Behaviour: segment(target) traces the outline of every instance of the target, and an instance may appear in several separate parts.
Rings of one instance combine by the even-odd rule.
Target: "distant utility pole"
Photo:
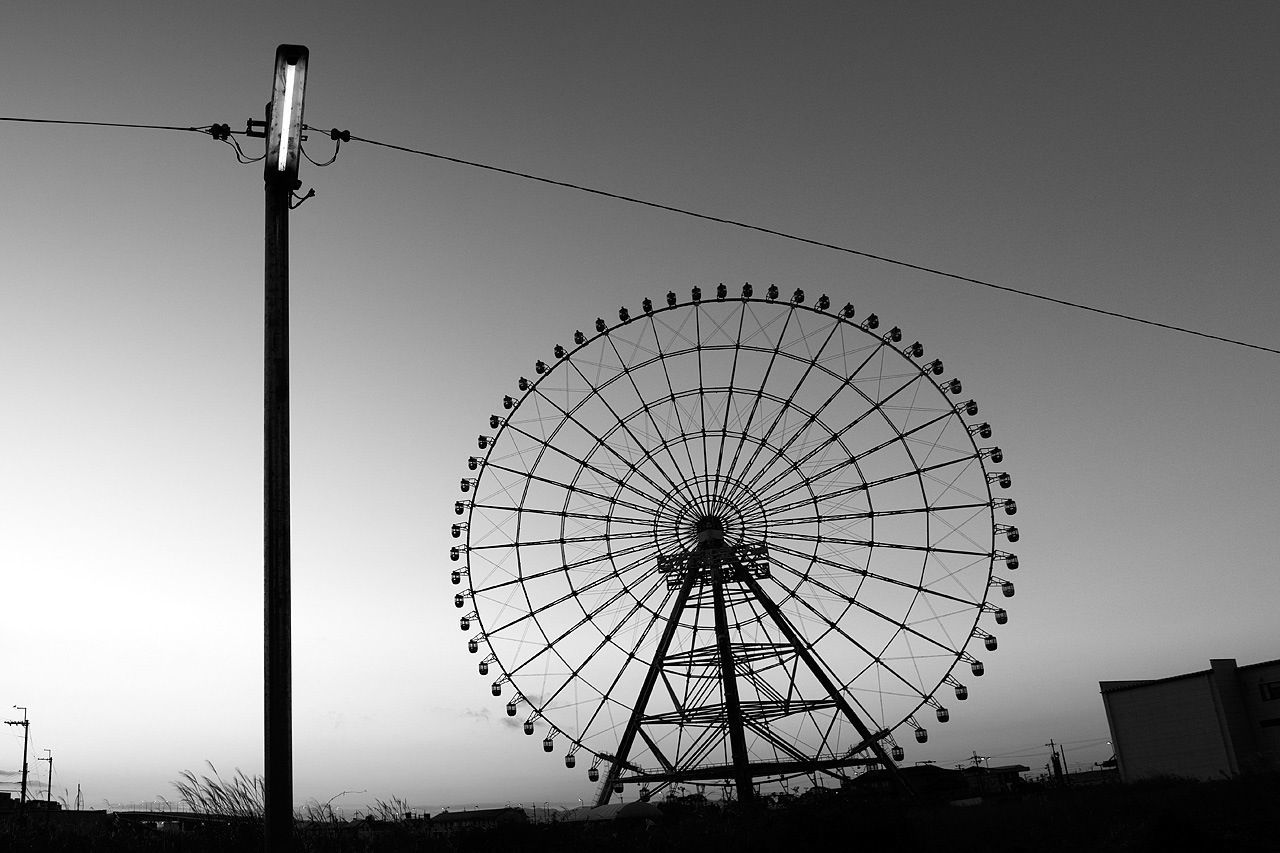
[[[23,760],[21,774],[21,784],[20,807],[24,809],[27,797],[28,763],[27,759],[28,755],[29,723],[26,707],[14,705],[14,709],[23,710],[23,719],[19,721],[4,721],[8,725],[21,725],[24,731],[23,744]]]
[[[48,768],[48,779],[46,801],[46,815],[51,808],[52,775],[53,761],[51,750],[47,748],[45,750],[47,757],[38,757],[37,761],[47,761],[49,765]]]
[[[289,249],[288,216],[297,180],[303,118],[303,104],[309,52],[304,45],[280,45],[276,52],[272,92],[265,123],[265,225],[264,480],[265,681],[264,686],[265,840],[268,853],[283,853],[291,848],[293,829],[291,674],[291,573],[289,399]]]
[[[1051,750],[1051,758],[1052,772],[1056,781],[1060,782],[1064,781],[1065,753],[1060,759],[1059,754],[1061,746],[1057,744],[1052,739],[1044,746],[1048,746]]]

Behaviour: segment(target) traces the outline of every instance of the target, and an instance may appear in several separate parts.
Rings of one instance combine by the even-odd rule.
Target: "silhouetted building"
[[[1214,659],[1207,670],[1159,679],[1100,682],[1100,688],[1122,780],[1128,782],[1164,776],[1174,776],[1205,780],[1253,772],[1280,771],[1280,659],[1239,667],[1234,659]]]
[[[477,809],[454,812],[442,812],[433,816],[430,822],[431,833],[438,835],[451,835],[456,833],[484,829],[491,829],[499,826],[528,823],[528,816],[522,808],[512,807]]]
[[[29,794],[24,807],[30,812],[55,812],[61,810],[62,806],[60,802],[46,800],[43,796],[37,797]],[[17,811],[21,806],[21,801],[18,795],[7,792],[0,792],[0,812]]]
[[[932,763],[898,767],[897,771],[914,796],[924,799],[945,801],[969,796],[972,792],[962,770],[942,768]],[[844,784],[845,788],[856,794],[866,795],[899,796],[902,790],[900,784],[888,770],[874,769],[860,774]]]
[[[1091,770],[1073,770],[1066,777],[1068,783],[1073,786],[1088,785],[1114,784],[1120,782],[1119,771],[1114,763],[1109,766],[1098,765],[1097,769]]]
[[[657,820],[662,818],[662,811],[653,803],[636,800],[631,802],[606,804],[601,806],[577,808],[567,812],[563,818],[565,822],[584,822],[642,820]]]
[[[1006,793],[1018,790],[1025,783],[1021,775],[1031,770],[1027,765],[1016,764],[1012,765],[992,766],[980,765],[961,769],[967,784],[971,791],[980,794],[993,794]]]

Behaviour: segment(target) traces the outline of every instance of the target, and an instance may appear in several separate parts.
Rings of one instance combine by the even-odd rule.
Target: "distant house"
[[[62,803],[55,801],[47,800],[43,798],[29,796],[25,803],[25,808],[30,812],[57,812],[62,810]],[[8,792],[0,792],[0,812],[4,812],[18,809],[22,806],[21,801]]]
[[[452,835],[457,833],[483,829],[490,829],[501,826],[528,823],[528,816],[523,808],[511,807],[478,809],[451,812],[445,811],[431,817],[430,830],[432,835]]]
[[[104,810],[65,810],[60,803],[30,797],[26,802],[26,806],[30,812],[42,812],[41,821],[51,821],[52,825],[62,830],[68,830],[81,834],[107,831],[114,817]],[[20,807],[20,800],[14,797],[8,792],[0,792],[0,817],[7,817],[17,812]]]
[[[600,806],[573,809],[565,813],[563,820],[568,823],[583,822],[642,820],[656,820],[662,818],[662,812],[655,804],[638,800],[625,803],[613,803]]]
[[[910,789],[914,796],[929,800],[950,800],[969,796],[970,789],[963,771],[944,768],[932,764],[898,767],[897,772]],[[874,769],[861,774],[845,783],[846,789],[858,794],[898,796],[901,791],[898,781],[886,769]]]
[[[1120,781],[1118,770],[1114,761],[1104,763],[1093,770],[1076,770],[1069,773],[1066,779],[1072,786],[1113,784]]]
[[[1168,775],[1205,780],[1253,772],[1280,771],[1280,659],[1239,667],[1234,659],[1213,659],[1208,670],[1157,679],[1100,682],[1100,688],[1122,781],[1128,782]]]
[[[1019,764],[996,766],[977,766],[964,768],[962,772],[971,791],[978,794],[991,794],[1011,792],[1019,788],[1024,782],[1022,775],[1030,770],[1028,766]]]

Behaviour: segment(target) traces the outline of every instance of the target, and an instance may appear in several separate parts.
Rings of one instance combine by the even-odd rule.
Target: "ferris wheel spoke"
[[[830,559],[816,556],[780,545],[775,545],[772,549],[795,557],[865,578],[912,590],[973,608],[981,607],[981,603],[967,600],[920,585],[885,576],[858,567],[840,563]],[[853,602],[845,593],[840,593],[841,597]],[[788,571],[795,571],[788,566]],[[779,560],[774,564],[780,564]]]
[[[552,545],[610,541],[620,539],[651,538],[651,532],[641,531],[637,532],[618,532],[588,536],[568,537],[560,537],[552,539],[517,541],[513,543],[496,543],[471,546],[469,550],[476,551],[507,549],[511,548],[513,544],[519,547],[532,547]]]
[[[578,630],[591,623],[616,602],[631,594],[627,588],[622,588],[611,596],[606,602],[592,611],[587,612],[576,622],[553,639],[549,639],[544,647],[509,672],[508,676],[513,677],[547,653],[552,652],[558,644],[569,638]],[[580,679],[583,670],[593,657],[614,642],[614,632],[602,632],[602,637],[596,646],[576,665],[559,655],[560,659],[571,668],[561,686],[552,694],[543,698],[539,712],[551,705],[563,690],[575,679]],[[634,598],[634,603],[624,617],[619,621],[619,625],[627,624],[639,611],[646,609],[660,611],[671,596],[670,591],[655,608],[646,608],[645,601],[650,594],[657,589],[657,585],[665,585],[660,575],[649,579],[657,582],[642,598]]]
[[[833,632],[844,639],[876,665],[891,675],[914,693],[919,694],[921,690],[889,664],[879,655],[872,651],[837,624],[832,623],[806,599],[794,596],[793,600],[799,605],[812,613],[814,617],[830,626]],[[856,698],[849,695],[853,702],[871,719],[876,719]],[[846,693],[850,693],[849,682],[838,684]],[[782,565],[786,570],[791,571],[790,567]]]
[[[563,567],[566,572],[586,568],[605,561],[614,561],[618,558],[638,553],[652,554],[653,548],[652,543],[643,543],[624,548],[610,551],[574,561],[567,561]],[[644,562],[640,559],[626,564],[620,571],[627,571]]]
[[[818,650],[803,643],[804,637],[798,633],[775,602],[770,597],[756,578],[748,573],[741,579],[765,608],[780,630],[787,638],[813,675],[862,737],[864,742],[876,751],[882,761],[887,758],[870,730],[857,713],[858,709],[870,719],[874,719],[855,697],[851,700],[858,706],[857,711],[850,702],[851,698],[847,685],[832,677],[834,671],[821,655]]]
[[[981,497],[959,486],[957,481],[966,473],[963,468],[954,472],[954,476],[949,479],[943,479],[934,475],[932,471],[926,472],[923,478],[942,487],[940,494],[948,494],[953,493],[976,500],[982,499]],[[967,456],[963,458],[971,463],[980,459],[981,453]],[[989,484],[982,483],[988,487],[985,502],[989,504],[991,499]]]
[[[732,398],[734,392],[739,363],[739,357],[744,350],[740,345],[732,348],[732,361],[727,385],[725,389],[724,416],[720,431],[720,439],[712,489],[718,491],[723,468],[725,447],[729,431],[729,424],[732,412]],[[738,312],[738,326],[735,340],[741,343],[746,314],[746,303],[744,302]]]
[[[616,779],[621,763],[626,761],[635,736],[641,725],[641,719],[650,694],[662,667],[662,662],[673,639],[694,582],[694,574],[689,573],[677,594],[662,634],[659,639],[635,703],[630,709],[631,713],[626,728],[620,738],[618,749],[610,769],[610,778],[606,780],[606,786]],[[639,645],[661,618],[662,610],[655,609],[641,636],[633,653],[628,655],[608,689],[602,695],[602,699],[582,730],[587,731],[605,708],[631,662],[641,660],[638,653]]]
[[[876,609],[862,602],[858,601],[856,605],[889,623],[898,625],[904,633],[924,641],[950,656],[955,657],[959,656],[960,651],[914,628],[903,620],[895,620]]]
[[[609,644],[611,638],[609,634],[602,635],[602,639],[596,647],[576,668],[558,652],[557,645],[572,635],[573,632],[584,627],[592,621],[593,616],[598,614],[627,594],[625,590],[620,590],[593,612],[584,614],[579,620],[554,638],[548,637],[546,643],[541,645],[538,650],[505,673],[509,678],[513,678],[546,656],[555,655],[563,662],[572,668],[566,677],[565,685],[577,677],[590,658]],[[544,697],[543,704],[544,709],[563,689],[563,685],[549,697]]]
[[[566,491],[585,495],[597,499],[610,505],[618,505],[642,513],[650,513],[654,512],[654,507],[646,507],[624,500],[599,493],[592,490],[569,484],[528,472],[519,471],[499,465],[487,464],[485,468],[492,468],[522,477],[529,481],[539,483]],[[654,497],[631,486],[631,490],[654,502],[655,506],[659,503]]]
[[[637,560],[629,564],[629,568],[618,569],[602,575],[579,588],[574,588],[571,592],[560,595],[545,604],[536,607],[496,628],[485,632],[491,635],[498,635],[517,625],[524,623],[532,619],[536,621],[537,615],[559,605],[572,600],[585,593],[616,579],[620,580],[622,574],[639,565],[643,565],[643,561]]]
[[[811,480],[821,480],[827,476],[864,460],[878,452],[905,442],[908,437],[919,433],[955,416],[954,410],[949,410],[918,425],[857,454],[853,454],[833,465],[812,475]],[[755,487],[760,495],[765,495],[786,476],[786,472],[781,472],[762,485]],[[811,452],[797,461],[796,465],[802,465],[813,457]],[[789,444],[779,449],[779,456],[784,455],[790,446]]]
[[[685,428],[678,400],[685,392],[676,392],[671,376],[669,362],[674,354],[663,353],[661,339],[657,332],[656,315],[650,315],[650,321],[655,340],[655,345],[662,370],[662,376],[668,392],[666,399],[671,400],[671,407],[676,417],[678,436],[682,439],[691,433]],[[688,350],[679,351],[683,354],[691,351],[696,353],[700,375],[701,371],[702,348],[700,327],[697,323],[698,314],[695,310],[695,337]],[[682,441],[689,460],[690,477],[696,475],[700,471],[693,459],[689,441]],[[705,494],[694,494],[694,501],[700,503],[705,500]],[[707,470],[704,456],[703,474]],[[698,389],[704,387],[700,383]]]
[[[656,503],[661,502],[653,496],[664,494],[668,489],[653,480],[640,468],[640,462],[649,461],[671,483],[670,476],[637,439],[623,421],[618,422],[631,439],[635,446],[642,454],[639,462],[627,458],[618,451],[612,442],[607,441],[585,424],[578,420],[574,414],[563,408],[544,394],[539,392],[540,398],[561,411],[565,418],[570,421],[595,442],[594,448],[599,448],[611,454],[626,468],[654,488],[654,495],[647,496]],[[617,415],[603,398],[598,398],[616,419]]]
[[[486,509],[500,511],[518,512],[527,514],[542,515],[589,521],[598,521],[613,524],[630,524],[652,528],[652,520],[648,519],[617,516],[561,510],[478,503],[472,503],[476,509]]]
[[[509,587],[526,585],[530,582],[561,574],[567,574],[573,570],[583,568],[596,563],[639,552],[646,552],[650,550],[648,545],[642,545],[616,551],[612,551],[584,560],[568,563],[545,570],[521,574],[503,581],[474,588],[473,595],[478,596],[482,593],[490,593]],[[625,564],[615,571],[619,575],[646,563],[649,557],[648,553],[644,556]],[[615,573],[610,573],[603,576],[607,579]]]
[[[997,554],[992,550],[990,538],[984,544],[974,539],[970,532],[975,527],[989,537],[994,535],[994,529],[987,532],[987,525],[977,521],[979,514],[982,510],[990,511],[991,500],[978,504],[956,505],[936,507],[930,518],[931,523],[935,523],[943,529],[938,535],[931,535],[932,541],[940,543],[954,536],[970,544],[980,556],[995,558]],[[963,510],[969,511],[957,521],[952,522],[952,512]]]
[[[821,501],[829,501],[855,493],[868,491],[875,487],[888,484],[911,477],[918,477],[933,471],[944,469],[962,463],[970,463],[980,458],[977,453],[929,466],[905,471],[889,476],[820,494],[813,499],[802,499],[778,506],[765,502],[766,507],[777,513],[783,513],[795,508],[806,505],[814,500]],[[783,495],[775,495],[774,501]]]
[[[759,479],[772,468],[774,463],[786,457],[793,443],[803,435],[808,426],[819,422],[822,414],[846,389],[851,387],[851,381],[875,356],[881,350],[879,345],[867,355],[865,359],[846,376],[838,374],[827,368],[820,366],[834,381],[835,388],[824,401],[814,410],[801,428],[795,431],[787,441],[779,447],[774,458],[759,471],[748,484],[762,494],[767,493],[777,479],[785,476],[785,471],[763,486],[756,486]],[[831,433],[825,441],[800,458],[796,463],[797,468],[805,463],[814,455],[840,441],[842,431]],[[851,423],[850,428],[862,419],[860,418]]]
[[[915,545],[866,539],[853,539],[823,535],[814,535],[798,533],[774,533],[772,537],[786,540],[852,546],[862,548],[883,548],[918,552],[967,556],[989,556],[990,551],[974,551],[945,548],[929,545]]]
[[[733,478],[741,454],[744,448],[745,439],[748,434],[758,409],[770,376],[771,376],[779,354],[781,343],[784,339],[793,313],[788,312],[784,320],[776,342],[769,355],[769,362],[761,379],[759,390],[754,393],[754,399],[746,421],[740,431],[742,438],[738,443],[733,454],[727,476]]]
[[[526,573],[498,582],[474,588],[473,596],[478,597],[483,593],[490,593],[514,586],[522,586],[533,581],[566,573],[568,566],[559,566],[541,571]]]
[[[844,598],[851,604],[860,608],[876,616],[885,622],[903,631],[919,638],[949,653],[958,654],[958,650],[954,649],[927,635],[915,629],[904,620],[894,619],[875,608],[863,602],[856,596],[850,596],[811,576],[806,581],[833,596]],[[922,592],[926,591],[917,587]]]
[[[595,393],[595,398],[606,409],[633,444],[642,455],[642,460],[650,462],[662,477],[666,479],[671,488],[678,488],[679,482],[658,460],[652,449],[636,435],[626,419],[619,414],[609,400],[603,394]],[[661,493],[665,489],[642,472],[636,464],[632,463],[632,470]],[[594,385],[575,363],[569,363],[571,367],[587,385],[595,390]],[[654,427],[660,434],[661,430],[653,420],[647,405],[642,397],[640,402]],[[585,426],[578,422],[578,426],[594,438],[599,445],[603,440],[592,432]],[[679,463],[668,449],[667,455],[676,471],[680,470]],[[622,372],[634,386],[630,371],[623,367]]]
[[[944,620],[948,617],[955,614],[945,613],[940,614],[934,606],[933,600],[926,596],[922,596],[921,601],[929,611],[930,617],[912,622],[913,625],[928,622],[932,622],[941,633],[947,642],[948,647],[953,647],[957,650],[965,644],[962,643],[957,644]]]
[[[768,443],[778,425],[792,408],[799,392],[817,365],[817,360],[835,335],[839,327],[833,325],[819,346],[818,352],[806,365],[802,374],[792,387],[769,426],[764,432],[751,456],[740,472],[739,478],[745,481],[749,487],[775,462],[782,458],[782,452],[776,453],[760,472],[748,477],[748,473],[756,463],[761,453]],[[805,423],[812,423],[815,417]]]
[[[710,470],[707,435],[708,435],[706,404],[706,392],[698,393],[700,420],[700,434],[702,438],[699,442],[702,452],[702,463],[701,472],[705,474]],[[707,384],[704,374],[703,353],[701,324],[702,312],[695,306],[694,314],[695,326],[695,334],[698,341],[697,354],[697,373],[699,389],[705,389]],[[707,512],[711,508],[707,507]]]
[[[662,435],[664,431],[658,424],[652,413],[652,403],[646,400],[636,383],[632,372],[624,367],[623,372],[636,396],[646,417],[655,431],[655,435]],[[658,361],[662,366],[663,372],[674,399],[674,391],[671,387],[670,378],[665,358],[659,342],[657,350]],[[681,471],[681,466],[668,444],[662,444],[677,473]],[[620,363],[625,365],[625,359],[619,351],[615,339],[609,336],[609,343]],[[677,426],[681,434],[685,433],[678,406],[673,405],[677,418]],[[696,471],[696,466],[686,444],[690,473]],[[623,423],[623,419],[618,417],[619,423]],[[655,341],[659,340],[655,333]],[[613,413],[612,407],[609,412]]]
[[[911,375],[908,380],[884,397],[874,400],[855,384],[852,377],[847,381],[848,387],[861,396],[869,406],[867,410],[855,417],[845,426],[833,432],[824,440],[793,462],[794,467],[802,467],[819,454],[842,440],[845,435],[871,417],[878,414],[884,419],[895,434],[884,446],[888,446],[901,441],[902,433],[885,413],[886,404],[908,389],[925,379],[925,374],[922,372]],[[850,456],[830,469],[812,477],[811,479],[820,479],[835,471],[856,463],[883,447],[877,447],[862,453]],[[784,496],[797,487],[794,483],[790,488],[773,497]],[[948,416],[954,412],[949,409]],[[762,493],[768,489],[760,488]]]
[[[778,528],[794,525],[828,524],[843,521],[865,520],[917,514],[934,514],[952,511],[990,508],[990,500],[979,503],[929,506],[887,510],[876,510],[863,512],[820,514],[785,518],[771,521],[771,527]]]

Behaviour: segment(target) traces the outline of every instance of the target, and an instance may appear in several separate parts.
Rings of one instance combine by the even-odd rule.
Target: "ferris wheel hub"
[[[698,519],[695,523],[695,528],[697,535],[698,550],[706,550],[725,547],[725,526],[722,519],[714,515],[707,515]]]
[[[667,589],[678,589],[683,585],[685,576],[692,572],[695,576],[693,583],[698,590],[711,585],[714,574],[731,583],[741,582],[747,576],[759,579],[770,577],[770,560],[767,546],[763,543],[749,543],[743,545],[727,546],[722,544],[718,546],[709,545],[702,547],[697,551],[658,556],[657,566],[659,573],[665,576]],[[750,595],[741,589],[732,588],[726,591],[730,605],[749,599]]]

